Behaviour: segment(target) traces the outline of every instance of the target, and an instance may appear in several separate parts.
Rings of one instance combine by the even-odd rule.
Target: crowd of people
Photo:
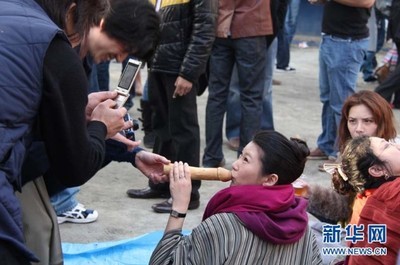
[[[290,44],[294,35],[300,0],[246,0],[234,2],[229,0],[151,1],[132,0],[0,0],[0,68],[0,93],[2,100],[0,111],[0,264],[64,264],[58,224],[66,221],[84,223],[96,221],[98,213],[85,207],[74,198],[80,187],[111,161],[129,162],[149,179],[149,185],[143,189],[129,189],[126,194],[133,198],[162,198],[166,200],[151,207],[155,212],[170,214],[163,236],[150,259],[151,264],[327,264],[322,252],[321,235],[309,222],[310,213],[322,224],[361,225],[385,224],[387,240],[378,242],[356,241],[347,247],[385,247],[388,253],[378,259],[372,256],[346,256],[334,262],[349,264],[394,264],[400,250],[398,178],[400,174],[400,150],[392,108],[396,107],[400,64],[372,91],[357,91],[356,85],[360,72],[365,70],[376,53],[376,38],[372,38],[375,12],[381,11],[374,0],[309,0],[310,4],[323,4],[322,34],[319,52],[319,87],[322,131],[312,151],[302,139],[288,138],[274,130],[272,103],[273,69],[296,71],[290,65]],[[130,56],[147,63],[148,75],[145,86],[146,127],[154,136],[151,152],[141,148],[138,139],[127,139],[122,132],[134,124],[126,116],[131,105],[116,108],[116,91],[109,91],[107,84],[101,89],[99,72],[111,60],[125,62]],[[187,211],[199,208],[201,180],[192,180],[189,166],[218,167],[226,165],[223,150],[223,119],[227,115],[226,136],[237,139],[237,159],[232,165],[230,186],[216,193],[207,204],[202,220],[188,236],[181,235]],[[319,167],[332,175],[333,191],[305,182],[307,192],[301,196],[296,195],[292,183],[302,176],[307,159],[324,160]],[[392,0],[388,13],[383,13],[388,20],[388,36],[397,47],[400,43],[400,1]],[[208,93],[205,115],[205,150],[200,150],[200,127],[198,119],[197,97],[207,87]],[[172,162],[173,166],[168,176],[162,168]],[[333,216],[332,210],[343,214]],[[329,203],[323,197],[335,199]],[[370,50],[371,38],[375,48]]]

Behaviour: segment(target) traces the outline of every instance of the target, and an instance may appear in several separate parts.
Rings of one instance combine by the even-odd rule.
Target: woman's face
[[[242,154],[232,165],[232,179],[231,186],[246,185],[262,185],[263,177],[261,173],[262,166],[261,162],[261,158],[264,154],[264,153],[259,146],[252,142],[251,142],[243,149]]]
[[[391,176],[400,176],[400,144],[389,142],[382,138],[374,137],[370,137],[371,145],[370,145],[373,152],[380,160],[386,163],[386,167],[390,172],[387,173]]]
[[[348,117],[347,126],[349,131],[352,138],[359,136],[376,136],[378,126],[376,122],[373,117],[371,110],[367,106],[360,104],[350,108]]]

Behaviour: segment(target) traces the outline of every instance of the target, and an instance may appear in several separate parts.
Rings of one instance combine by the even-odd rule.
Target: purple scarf
[[[203,217],[204,220],[212,215],[219,213],[235,213],[248,229],[265,241],[275,244],[288,244],[296,242],[302,237],[306,230],[308,222],[308,217],[306,211],[307,203],[305,199],[295,196],[293,187],[290,183],[289,185],[281,185],[265,187],[260,185],[251,185],[235,186],[229,187],[220,191],[213,196],[206,207]]]

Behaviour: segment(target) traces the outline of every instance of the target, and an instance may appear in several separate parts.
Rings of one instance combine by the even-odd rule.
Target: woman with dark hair
[[[191,176],[188,165],[181,162],[175,163],[170,173],[170,190],[173,200],[172,211],[165,230],[165,234],[154,251],[150,260],[150,264],[254,264],[321,264],[321,259],[314,236],[308,227],[308,218],[305,210],[307,203],[304,199],[294,195],[294,190],[291,184],[302,174],[309,151],[307,145],[303,141],[296,139],[289,140],[278,132],[270,131],[263,131],[256,134],[251,142],[243,148],[243,153],[232,165],[232,179],[231,186],[220,191],[211,198],[205,210],[202,223],[187,236],[183,236],[181,232],[190,199],[191,185]]]

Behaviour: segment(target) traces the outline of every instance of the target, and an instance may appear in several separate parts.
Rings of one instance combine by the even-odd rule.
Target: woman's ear
[[[370,176],[378,178],[379,177],[385,176],[387,174],[387,170],[382,166],[375,165],[371,166],[368,170],[368,174],[369,172]]]
[[[275,185],[278,181],[279,178],[277,174],[272,174],[265,176],[265,178],[262,183],[262,186],[271,186]]]

